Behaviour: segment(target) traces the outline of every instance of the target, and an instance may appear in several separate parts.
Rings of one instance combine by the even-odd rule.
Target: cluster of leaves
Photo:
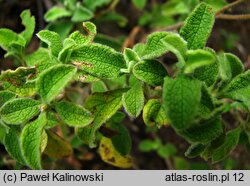
[[[151,9],[147,11],[146,6],[147,0],[134,0],[133,2],[138,9],[144,10],[141,17],[140,16],[139,23],[141,25],[148,25],[153,28],[158,27],[160,28],[172,25],[176,23],[176,21],[183,21],[192,11],[195,6],[200,3],[203,2],[207,3],[211,5],[214,11],[216,11],[220,9],[228,4],[225,0],[188,0],[184,1],[176,0],[169,0],[162,4],[154,3]]]
[[[120,26],[124,26],[127,22],[126,18],[119,14],[114,10],[107,11],[103,10],[102,12],[98,13],[98,9],[104,7],[111,6],[115,6],[120,0],[95,0],[97,1],[89,0],[80,1],[76,0],[58,0],[58,3],[46,12],[44,18],[48,23],[47,29],[58,33],[62,39],[66,38],[73,28],[75,26],[84,21],[88,21],[94,18],[98,15],[98,17],[95,21],[104,23],[110,21],[117,22]]]
[[[18,34],[8,29],[0,29],[0,46],[7,51],[6,57],[12,56],[21,61],[23,65],[15,70],[2,71],[0,78],[1,85],[0,98],[0,122],[1,140],[9,154],[21,164],[27,165],[34,169],[41,169],[41,154],[44,153],[53,158],[58,158],[71,155],[73,151],[69,143],[53,132],[53,128],[60,124],[74,128],[77,136],[86,144],[93,148],[99,144],[99,153],[105,162],[124,168],[130,168],[133,164],[132,158],[129,154],[131,149],[131,140],[127,129],[121,123],[126,116],[119,111],[122,107],[131,118],[136,118],[143,112],[143,119],[146,125],[159,127],[171,125],[176,133],[192,144],[185,154],[189,157],[200,156],[207,160],[211,158],[213,162],[218,162],[225,158],[237,145],[241,134],[246,136],[245,144],[249,146],[250,135],[248,120],[243,120],[240,116],[242,111],[247,113],[250,102],[250,75],[249,71],[244,72],[244,68],[240,60],[234,54],[222,53],[217,54],[210,48],[204,47],[212,29],[215,15],[211,6],[205,3],[200,3],[187,19],[179,34],[170,32],[156,32],[149,35],[146,43],[139,43],[131,49],[125,48],[123,53],[118,52],[110,47],[93,42],[96,34],[96,26],[90,22],[84,22],[83,26],[87,34],[83,34],[78,31],[74,32],[62,41],[58,33],[47,30],[40,31],[37,36],[43,43],[47,44],[47,48],[41,47],[32,54],[27,55],[25,49],[34,31],[35,21],[28,11],[24,11],[21,15],[23,23],[26,27],[22,33]],[[177,61],[173,69],[175,73],[170,76],[164,64],[157,59],[168,52],[175,54]],[[239,119],[239,125],[227,127],[221,115],[232,110],[235,112]],[[83,93],[76,95],[71,91],[77,83],[84,91],[88,90],[92,93],[86,97]],[[91,84],[91,90],[85,89]]]

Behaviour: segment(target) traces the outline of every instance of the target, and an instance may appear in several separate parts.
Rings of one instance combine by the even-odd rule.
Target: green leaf
[[[0,47],[7,51],[8,50],[10,49],[10,45],[12,42],[17,40],[18,38],[18,37],[17,33],[16,33],[9,29],[3,28],[1,28],[0,31]]]
[[[179,65],[184,66],[185,64],[185,60],[187,49],[187,43],[180,35],[175,33],[171,33],[162,39],[163,44],[164,43],[166,50],[167,50],[175,54],[178,60],[179,64]]]
[[[83,45],[78,47],[74,50],[72,51],[70,61],[80,63],[82,69],[88,73],[97,77],[104,78],[115,78],[119,76],[120,74],[120,69],[125,68],[126,68],[126,65],[122,55],[111,48],[103,45],[97,44],[93,44],[89,45]]]
[[[201,100],[199,108],[199,112],[201,116],[201,117],[205,117],[210,115],[211,113],[215,108],[215,106],[213,98],[209,90],[204,83],[201,90]]]
[[[96,22],[101,24],[102,23],[110,24],[108,23],[112,22],[117,24],[121,27],[125,27],[128,21],[128,19],[127,18],[116,11],[114,10],[110,10],[112,11],[108,11],[103,14],[102,15],[102,16],[97,19]]]
[[[139,146],[139,150],[143,152],[148,152],[153,151],[159,149],[159,147],[163,146],[162,145],[160,140],[158,139],[154,140],[154,141],[149,139],[145,139],[147,140],[142,140],[144,141],[140,142]]]
[[[139,9],[140,10],[144,9],[145,5],[146,7],[147,0],[132,0],[133,3],[135,7]]]
[[[101,7],[109,4],[109,2],[110,4],[112,0],[100,0],[96,1],[90,0],[84,0],[83,4],[87,6],[86,7],[93,11],[94,11],[99,7]]]
[[[117,89],[119,90],[110,91],[102,93],[95,93],[89,96],[86,101],[85,106],[88,110],[94,114],[94,120],[92,125],[87,126],[83,128],[77,128],[76,131],[77,134],[83,142],[88,143],[90,147],[95,147],[96,145],[95,146],[96,133],[101,126],[117,112],[117,110],[121,108],[122,104],[122,94],[128,89]]]
[[[244,73],[237,76],[232,80],[224,90],[224,97],[230,98],[234,100],[238,100],[243,102],[247,105],[249,106],[250,104],[250,72],[249,70]]]
[[[42,137],[43,129],[46,124],[46,115],[47,114],[43,113],[39,116],[39,118],[32,122],[26,125],[23,129],[21,133],[21,147],[22,153],[27,164],[30,168],[35,169],[42,169],[41,162],[41,151]]]
[[[67,157],[72,155],[73,154],[73,150],[70,144],[62,138],[55,133],[50,131],[47,131],[48,136],[48,140],[47,145],[45,149],[44,153],[49,156],[49,157],[58,159]]]
[[[27,65],[33,67],[35,66],[36,68],[36,74],[31,78],[33,79],[37,78],[38,75],[45,70],[46,70],[51,67],[58,64],[58,63],[57,59],[50,55],[49,50],[41,47],[38,50],[29,55],[27,55],[25,56],[25,60]]]
[[[244,67],[240,59],[236,56],[232,54],[226,53],[222,53],[218,55],[219,64],[220,68],[220,76],[222,80],[226,81],[230,81],[231,79],[244,72]]]
[[[25,26],[25,30],[20,34],[26,41],[26,46],[27,44],[28,43],[29,43],[33,35],[35,28],[35,17],[33,16],[31,16],[31,14],[30,10],[24,10],[21,14],[22,24]]]
[[[104,82],[102,81],[96,81],[98,82],[93,82],[91,85],[91,91],[92,93],[99,92],[104,92],[108,91],[108,89]]]
[[[47,63],[50,59],[49,51],[47,49],[40,47],[40,48],[31,54],[30,54],[26,56],[25,57],[26,64],[29,66],[34,66],[38,64],[45,63]]]
[[[2,83],[5,90],[8,90],[13,92],[20,96],[31,96],[35,94],[35,82],[30,80],[30,77],[32,77],[36,75],[36,68],[34,67],[20,67],[15,70],[16,71],[8,70],[4,71],[1,73],[0,80]]]
[[[191,143],[196,143],[196,142],[204,144],[208,144],[210,142],[214,140],[218,137],[223,133],[223,126],[221,122],[221,119],[217,118],[213,118],[205,121],[203,121],[184,130],[181,130],[177,131],[178,133],[188,141]]]
[[[159,57],[168,51],[168,50],[162,40],[164,38],[170,34],[172,34],[169,32],[157,32],[153,33],[148,36],[146,44],[144,44],[136,45],[133,49],[139,56],[140,58],[145,59],[153,59],[157,57]]]
[[[179,16],[184,14],[185,15],[189,13],[190,12],[189,8],[190,10],[190,3],[189,3],[190,1],[185,2],[181,1],[172,0],[170,1],[166,1],[163,5],[159,5],[161,6],[162,13],[160,13],[164,16],[172,17],[173,16]],[[197,4],[197,2],[193,2],[196,4]]]
[[[80,22],[89,20],[94,17],[94,16],[93,12],[88,9],[84,7],[79,3],[77,3],[77,5],[76,10],[75,10],[71,19],[71,21],[76,22]]]
[[[83,28],[86,32],[88,34],[82,34],[78,31],[73,32],[69,37],[70,38],[74,40],[77,44],[81,45],[88,44],[92,43],[92,42],[94,39],[97,33],[96,27],[93,23],[89,22],[83,22]]]
[[[197,80],[192,79],[186,76],[179,76],[175,78],[177,79],[172,79],[168,77],[167,76],[164,80],[163,95],[163,104],[165,108],[172,125],[176,130],[181,130],[186,129],[190,127],[194,124],[193,122],[196,115],[198,111],[198,108],[201,96],[201,83]]]
[[[58,33],[47,30],[43,30],[41,31],[37,34],[37,35],[40,40],[46,43],[49,47],[51,51],[52,55],[55,55],[53,56],[57,57],[59,53],[62,49],[63,48],[62,43],[60,39],[60,37]]]
[[[6,125],[4,125],[0,120],[0,144],[3,144],[4,138],[7,133],[8,129]]]
[[[40,102],[36,101],[32,99],[26,98],[17,98],[9,101],[2,106],[0,110],[1,117],[4,122],[15,125],[24,123],[28,121],[38,114],[40,111]]]
[[[48,112],[47,113],[47,117],[46,115],[47,119],[47,126],[46,124],[45,129],[49,129],[54,127],[58,124],[60,123],[56,115],[57,114],[51,111],[50,111]]]
[[[5,135],[3,143],[4,143],[5,148],[9,155],[20,163],[23,164],[25,164],[24,158],[23,158],[20,145],[19,137],[16,130],[12,128],[9,128],[9,129],[6,135]]]
[[[162,146],[157,150],[157,154],[162,158],[166,159],[173,156],[177,153],[177,149],[176,148],[173,144],[169,143],[167,144]]]
[[[215,150],[212,156],[212,162],[215,163],[220,161],[227,157],[229,153],[233,151],[237,145],[239,141],[239,137],[241,132],[241,128],[237,128],[233,130],[232,130],[227,133],[226,138],[224,142],[220,147]]]
[[[188,49],[193,49],[191,50],[199,49],[204,47],[208,38],[210,34],[214,23],[215,17],[215,15],[210,5],[208,5],[205,3],[200,3],[186,20],[184,25],[181,29],[180,31],[180,35],[187,41],[188,45]]]
[[[130,90],[123,94],[122,100],[125,110],[129,115],[131,117],[135,118],[139,116],[143,108],[144,104],[144,98],[143,87],[142,83],[138,81],[138,82],[133,85]]]
[[[48,103],[52,101],[64,88],[69,82],[73,77],[76,72],[77,69],[73,66],[69,65],[64,65],[61,64],[53,66],[40,74],[37,81],[37,88],[38,92],[44,101],[48,102]]]
[[[55,6],[48,11],[46,13],[44,16],[45,20],[48,22],[54,21],[60,18],[66,17],[70,17],[71,16],[71,12],[70,12],[64,8],[62,7]]]
[[[174,164],[175,170],[190,170],[190,166],[189,162],[184,159],[185,158],[179,157],[174,157]]]
[[[216,81],[218,77],[219,71],[219,66],[217,62],[214,63],[210,65],[203,66],[199,68],[195,69],[194,73],[193,74],[194,77],[199,80],[205,82],[208,87],[212,86]]]
[[[132,145],[131,137],[130,136],[129,132],[126,127],[119,123],[112,123],[108,126],[118,134],[111,137],[111,139],[112,143],[115,148],[120,154],[124,156],[130,153]]]
[[[93,120],[92,114],[87,110],[79,105],[76,105],[76,104],[64,101],[60,101],[62,102],[56,103],[55,108],[60,117],[64,122],[70,126],[77,127],[83,127],[89,125]]]
[[[139,62],[134,66],[133,70],[133,74],[140,80],[143,81],[152,86],[158,86],[163,84],[164,80],[165,77],[168,76],[168,73],[165,67],[159,61],[155,60],[146,60],[144,61]]]
[[[52,22],[48,24],[45,28],[48,30],[50,30],[59,34],[61,40],[65,39],[69,35],[72,30],[74,26],[74,23],[72,22],[67,21],[69,20],[59,20],[61,21]]]
[[[0,91],[0,106],[1,108],[3,104],[8,101],[16,97],[16,94],[12,93],[14,92],[6,91]]]
[[[140,59],[136,52],[135,53],[132,49],[128,48],[125,48],[124,51],[124,58],[126,62],[128,68],[130,62],[135,61],[136,62],[140,61]]]
[[[207,146],[199,143],[195,143],[193,144],[189,147],[185,153],[185,157],[186,156],[189,158],[193,158],[199,156],[205,149],[206,147]]]
[[[155,125],[159,126],[164,125],[168,125],[169,123],[169,119],[167,118],[165,110],[161,104],[159,100],[155,99],[150,99],[146,104],[143,109],[143,119],[144,123],[148,126],[155,126]]]
[[[187,53],[187,59],[185,69],[185,73],[191,73],[195,71],[195,69],[206,66],[210,65],[216,62],[216,58],[215,58],[214,54],[208,51],[200,49],[196,50],[189,50]]]

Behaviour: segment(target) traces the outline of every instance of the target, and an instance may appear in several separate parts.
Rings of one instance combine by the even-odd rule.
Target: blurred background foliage
[[[79,30],[84,33],[82,22],[87,21],[92,21],[97,25],[98,31],[95,42],[107,45],[121,52],[124,47],[132,47],[135,43],[145,41],[146,36],[155,31],[177,31],[185,19],[197,4],[201,2],[206,2],[212,5],[214,11],[218,11],[230,3],[235,1],[231,0],[120,0],[0,0],[0,27],[7,27],[19,33],[23,28],[20,21],[19,14],[25,9],[30,9],[32,13],[36,18],[36,33],[43,29],[48,29],[59,33],[61,38],[66,38],[73,30]],[[213,164],[206,162],[200,158],[190,159],[185,158],[184,154],[188,144],[174,133],[171,128],[164,127],[160,130],[153,128],[146,128],[141,116],[133,121],[126,116],[118,113],[119,122],[125,125],[129,131],[132,138],[132,157],[134,157],[134,169],[250,169],[250,147],[244,147],[244,142],[225,160],[218,164]],[[246,68],[250,68],[250,45],[249,41],[250,25],[250,20],[243,20],[239,19],[233,20],[218,17],[216,21],[214,29],[208,42],[208,46],[218,51],[232,52],[241,58]],[[103,162],[95,149],[90,149],[82,144],[78,138],[74,136],[72,131],[64,126],[59,127],[61,128],[56,129],[58,134],[65,137],[70,141],[74,151],[74,155],[70,157],[61,159],[56,161],[50,158],[44,157],[45,168],[52,169],[118,169]],[[0,144],[0,169],[18,169],[21,167],[13,161],[6,153],[4,147]],[[244,14],[250,14],[250,1],[245,1],[229,9],[224,13],[231,15]],[[0,70],[15,69],[17,65],[10,59],[3,57],[5,53],[0,48]],[[115,80],[105,82],[109,89],[114,89],[122,86],[126,80],[123,76]],[[83,89],[81,94],[87,94],[85,90],[91,89],[92,92],[106,91],[107,87],[101,83],[97,82],[90,87]],[[37,37],[34,36],[28,48],[28,52],[33,52],[39,47],[40,43]],[[170,65],[176,61],[174,55],[168,54],[160,58],[165,64]],[[225,117],[233,126],[234,120],[225,116]],[[75,98],[71,99],[79,99],[76,92]],[[81,99],[88,96],[84,95]],[[241,140],[244,141],[244,135]]]

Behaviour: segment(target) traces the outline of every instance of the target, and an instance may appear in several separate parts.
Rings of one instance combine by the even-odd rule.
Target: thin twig
[[[217,15],[216,18],[218,19],[233,20],[245,20],[250,19],[250,14],[235,15],[221,14],[219,15]]]
[[[135,27],[134,27],[125,41],[122,48],[124,49],[125,48],[132,47],[134,45],[135,41],[135,39],[137,35],[141,30],[141,27],[137,26]]]
[[[237,0],[227,5],[218,11],[217,10],[216,15],[218,15],[225,12],[227,10],[247,0]]]

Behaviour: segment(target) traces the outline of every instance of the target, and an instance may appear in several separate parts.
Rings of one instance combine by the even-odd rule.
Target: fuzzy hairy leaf
[[[138,81],[138,82],[133,85],[130,90],[129,90],[125,93],[123,95],[122,99],[123,105],[126,111],[129,115],[130,117],[134,117],[135,118],[139,116],[143,108],[144,104],[144,98],[143,87],[142,83]]]
[[[38,92],[44,101],[48,102],[48,103],[52,101],[64,88],[69,82],[73,77],[75,74],[77,69],[74,66],[68,65],[59,64],[59,65],[52,66],[52,67],[46,70],[39,75],[37,82],[37,88]]]
[[[34,67],[20,67],[15,70],[7,70],[2,72],[0,77],[0,81],[2,81],[3,86],[5,90],[8,90],[13,92],[20,96],[30,96],[34,95],[36,91],[35,88],[35,81],[30,80],[30,77],[32,77],[36,75],[36,68]]]
[[[240,59],[236,56],[232,54],[226,53],[222,53],[218,55],[219,64],[220,68],[220,76],[222,80],[226,81],[230,81],[231,79],[244,72],[244,67]]]
[[[49,157],[58,159],[67,157],[73,154],[73,150],[70,144],[62,138],[55,133],[51,131],[47,131],[48,139],[47,145],[45,149],[44,153],[49,156]]]
[[[163,95],[163,104],[165,108],[172,125],[176,130],[183,130],[188,128],[192,126],[193,124],[194,117],[196,116],[201,96],[201,84],[198,80],[192,79],[186,76],[179,76],[175,78],[177,79],[172,79],[168,77],[167,76],[164,80]]]
[[[178,133],[188,141],[191,143],[196,143],[207,144],[215,139],[220,136],[223,132],[223,126],[221,122],[221,119],[217,118],[213,118],[211,119],[198,124],[191,126],[191,127],[184,130],[181,130],[177,131]]]
[[[47,30],[44,30],[40,31],[37,35],[40,40],[46,43],[49,47],[51,51],[52,55],[55,55],[53,56],[57,57],[59,53],[62,49],[63,48],[62,43],[60,37],[58,33]]]
[[[24,10],[21,14],[22,23],[25,27],[25,29],[20,35],[26,40],[26,44],[29,43],[33,35],[35,28],[35,17],[33,16],[31,16],[31,14],[30,10]]]
[[[175,33],[171,33],[162,39],[162,41],[164,44],[166,49],[171,52],[175,54],[178,60],[180,66],[184,66],[185,64],[185,58],[187,50],[187,43],[180,35]]]
[[[74,40],[76,43],[80,45],[89,44],[93,41],[97,33],[96,27],[93,23],[89,22],[83,22],[83,28],[87,33],[87,35],[85,35],[81,33],[78,31],[73,32],[69,37],[69,38]]]
[[[26,64],[29,66],[34,66],[41,63],[45,63],[50,59],[49,52],[47,49],[43,48],[40,47],[37,51],[33,52],[33,53],[26,56],[25,57]]]
[[[42,139],[43,136],[42,135],[44,130],[43,129],[46,124],[46,115],[47,114],[43,113],[39,116],[39,118],[32,122],[26,125],[23,129],[21,133],[21,147],[22,153],[27,164],[30,168],[35,169],[42,169],[41,160],[41,146],[43,138]]]
[[[102,81],[96,81],[98,82],[93,82],[91,85],[91,91],[92,93],[99,92],[104,92],[108,91],[108,89],[104,82]]]
[[[198,156],[203,152],[206,147],[207,146],[199,143],[195,143],[193,144],[189,147],[185,153],[185,157],[186,156],[190,158],[193,158]]]
[[[211,113],[215,108],[215,106],[213,98],[209,90],[204,83],[201,90],[201,99],[199,107],[199,112],[201,116],[201,117],[205,117],[210,115]]]
[[[25,163],[21,150],[19,136],[17,134],[16,130],[10,127],[4,138],[3,144],[4,144],[6,150],[12,158],[13,158],[17,161],[22,164],[26,164]]]
[[[212,156],[212,162],[215,163],[220,161],[227,157],[230,152],[236,147],[239,141],[239,137],[241,132],[241,128],[237,128],[233,130],[232,130],[227,133],[226,138],[224,142],[220,147],[215,150]]]
[[[151,34],[147,37],[147,41],[146,44],[142,44],[136,45],[133,49],[139,56],[140,58],[145,59],[153,59],[162,55],[168,51],[168,50],[162,40],[164,38],[170,34],[170,32],[156,32]]]
[[[94,17],[94,16],[93,12],[83,6],[79,4],[77,4],[76,10],[74,12],[72,16],[71,21],[76,22],[80,22],[89,20]]]
[[[16,33],[9,29],[5,28],[1,28],[0,31],[0,47],[4,49],[4,50],[8,50],[10,48],[10,44],[18,39],[18,35]]]
[[[129,168],[133,166],[133,162],[131,157],[132,156],[128,155],[123,156],[118,153],[114,147],[111,140],[109,138],[103,137],[102,136],[99,148],[99,153],[103,161],[114,166],[122,168]]]
[[[62,120],[67,124],[74,127],[83,127],[89,125],[93,120],[92,114],[87,110],[79,105],[76,105],[76,104],[64,101],[60,101],[62,102],[56,103],[55,108],[59,115]]]
[[[35,78],[37,78],[38,75],[45,70],[46,70],[51,67],[58,64],[58,61],[52,56],[50,56],[49,51],[48,49],[40,48],[38,50],[33,53],[29,55],[26,55],[25,58],[26,62],[28,66],[35,66],[37,71],[34,77]]]
[[[200,3],[195,9],[187,19],[185,22],[184,26],[182,27],[180,31],[180,35],[187,41],[188,45],[188,49],[193,49],[191,50],[199,49],[204,47],[208,38],[210,34],[214,23],[215,15],[210,5],[209,5],[205,3]]]
[[[168,125],[169,123],[169,119],[167,118],[165,110],[161,104],[159,100],[155,99],[150,99],[146,104],[143,109],[143,120],[147,126],[155,126],[155,125],[159,126],[164,125]]]
[[[129,132],[126,127],[119,123],[112,123],[109,125],[108,126],[118,134],[110,138],[112,139],[111,140],[113,145],[116,150],[117,151],[123,156],[124,156],[130,153],[132,145],[132,141]]]
[[[44,16],[45,20],[48,22],[54,21],[60,18],[67,17],[71,16],[71,12],[70,12],[64,8],[62,7],[54,6],[54,7],[47,11],[45,15]]]
[[[122,104],[122,94],[128,89],[117,89],[119,90],[110,91],[102,93],[95,93],[89,96],[86,101],[85,106],[89,111],[93,113],[94,117],[94,119],[93,124],[90,125],[83,128],[77,128],[76,131],[77,134],[83,142],[87,143],[91,147],[95,147],[96,145],[95,146],[96,133],[101,126],[117,112],[117,110],[121,108]]]
[[[228,85],[224,90],[224,97],[230,98],[236,100],[242,101],[243,102],[247,105],[249,106],[250,104],[250,71],[246,71],[246,72],[235,77]]]
[[[164,66],[158,61],[156,60],[147,60],[139,62],[134,66],[133,71],[133,73],[138,79],[147,83],[150,85],[155,86],[162,85],[166,76],[168,76],[168,73]]]
[[[9,101],[2,106],[0,110],[0,113],[2,120],[9,124],[15,125],[24,123],[28,121],[38,114],[40,111],[40,102],[34,100],[29,98],[17,98]]]
[[[86,6],[88,8],[93,11],[97,10],[96,9],[96,8],[104,6],[109,4],[112,0],[100,0],[96,1],[90,0],[84,0],[84,2],[83,2]]]
[[[216,58],[215,58],[214,54],[208,51],[200,49],[196,49],[198,50],[189,50],[187,53],[187,59],[185,68],[185,72],[187,73],[191,73],[196,70],[195,69],[206,66],[210,65],[216,62]]]
[[[135,53],[132,49],[128,48],[125,48],[124,51],[124,58],[126,62],[127,66],[129,66],[129,63],[133,61],[137,62],[141,60],[140,59],[136,52]]]
[[[93,44],[89,45],[83,45],[78,47],[72,51],[70,59],[71,62],[75,62],[80,63],[81,68],[88,73],[101,78],[115,78],[119,76],[120,74],[120,69],[125,68],[126,68],[126,65],[122,55],[111,48],[103,45],[97,44]]]
[[[6,91],[0,91],[0,107],[6,102],[16,97],[16,94],[12,93],[14,92]]]
[[[219,71],[219,66],[217,62],[214,63],[210,65],[203,66],[199,68],[195,69],[194,73],[193,74],[195,78],[201,81],[205,82],[208,87],[212,86],[214,84],[218,77]]]

